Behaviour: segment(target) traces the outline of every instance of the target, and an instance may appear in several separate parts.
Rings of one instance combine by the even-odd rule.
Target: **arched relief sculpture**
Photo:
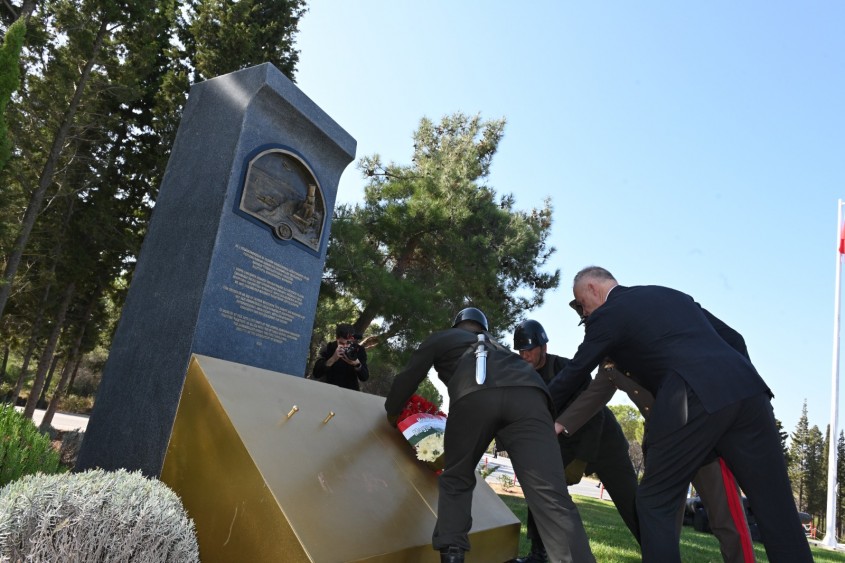
[[[308,166],[295,155],[282,149],[270,149],[255,156],[249,163],[241,198],[239,209],[270,227],[273,234],[281,240],[294,240],[319,253],[326,213],[325,200],[318,181]]]

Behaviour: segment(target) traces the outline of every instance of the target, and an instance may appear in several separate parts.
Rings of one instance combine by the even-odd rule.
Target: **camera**
[[[360,344],[353,342],[342,348],[342,352],[345,357],[350,360],[354,360],[357,359],[359,352],[361,348]]]

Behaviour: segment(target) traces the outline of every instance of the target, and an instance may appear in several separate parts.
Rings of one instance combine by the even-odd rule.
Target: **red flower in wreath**
[[[440,410],[435,404],[421,396],[416,394],[413,394],[399,415],[398,420],[400,421],[409,416],[422,413],[436,415],[445,417],[447,415]]]

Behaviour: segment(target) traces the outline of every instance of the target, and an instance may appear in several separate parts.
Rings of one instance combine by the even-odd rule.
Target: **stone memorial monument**
[[[303,378],[339,178],[355,154],[355,141],[270,63],[201,82],[192,87],[105,369],[76,468],[137,469],[168,484],[179,496],[196,524],[202,562],[376,562],[440,560],[430,543],[436,515],[438,478],[415,457],[400,433],[386,423],[382,398]],[[471,561],[505,561],[516,555],[520,523],[479,476],[474,496]]]
[[[78,468],[139,469],[148,476],[159,476],[191,354],[196,353],[299,376],[304,374],[337,187],[342,172],[355,156],[356,141],[272,65],[264,64],[195,84],[191,89],[110,353],[79,457]]]

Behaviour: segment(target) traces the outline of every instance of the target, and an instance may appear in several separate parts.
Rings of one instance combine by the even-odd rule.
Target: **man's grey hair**
[[[618,283],[612,274],[607,270],[601,267],[595,266],[588,266],[579,271],[575,276],[573,282],[573,287],[577,286],[581,281],[587,278],[605,281],[612,281]]]

